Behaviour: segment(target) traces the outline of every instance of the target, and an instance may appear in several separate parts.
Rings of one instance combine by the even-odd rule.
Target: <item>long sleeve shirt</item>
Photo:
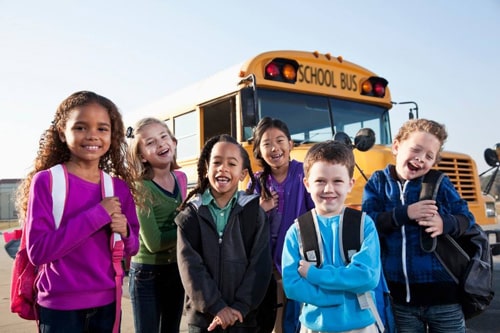
[[[177,208],[182,201],[178,185],[176,184],[176,189],[172,195],[168,195],[151,180],[146,180],[143,184],[150,192],[150,197],[148,201],[149,209],[142,209],[138,208],[138,216],[140,224],[140,245],[139,252],[132,258],[132,262],[145,264],[158,265],[164,265],[176,262],[177,227],[174,221],[177,214]]]
[[[37,284],[38,292],[38,304],[51,309],[62,310],[73,310],[107,305],[115,301],[115,272],[112,265],[110,242],[112,235],[109,225],[111,218],[105,209],[99,204],[102,200],[101,184],[92,183],[68,173],[66,201],[60,225],[56,230],[52,209],[51,180],[50,172],[46,170],[38,173],[33,177],[30,190],[26,220],[27,234],[27,250],[30,261],[42,271]],[[129,256],[137,253],[139,227],[134,200],[126,183],[118,178],[114,178],[114,195],[120,199],[122,212],[128,219],[128,237],[122,238],[124,245],[124,255]]]

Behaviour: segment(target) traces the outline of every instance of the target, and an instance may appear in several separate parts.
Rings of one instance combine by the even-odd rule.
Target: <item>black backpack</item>
[[[340,217],[339,226],[339,244],[343,261],[345,265],[349,264],[353,255],[360,250],[364,237],[364,225],[365,213],[355,209],[345,207]],[[313,209],[298,217],[296,221],[300,236],[299,240],[303,258],[307,261],[314,262],[317,267],[320,267],[322,263],[322,249],[321,238],[318,233]],[[377,326],[380,332],[386,332],[390,333],[395,332],[395,326],[392,311],[392,302],[389,295],[383,274],[381,274],[381,280],[375,290],[376,296],[382,299],[377,299],[377,305],[373,304],[371,310],[377,321]]]
[[[435,238],[430,238],[421,228],[421,245],[423,250],[427,252],[433,252],[448,272],[460,287],[461,294],[460,299],[465,319],[469,319],[478,315],[485,311],[490,304],[494,296],[494,291],[492,286],[493,272],[493,263],[491,250],[488,237],[480,225],[476,223],[458,238],[454,238],[449,235],[441,235]],[[421,198],[430,198],[435,200],[439,186],[444,175],[441,171],[431,170],[424,177],[421,192]]]

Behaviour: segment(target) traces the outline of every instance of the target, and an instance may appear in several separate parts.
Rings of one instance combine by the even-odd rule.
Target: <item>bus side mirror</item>
[[[372,129],[368,128],[361,128],[357,133],[355,137],[354,144],[354,145],[359,151],[363,151],[363,152],[367,151],[372,148],[375,143],[375,133]]]
[[[490,148],[487,148],[484,152],[484,158],[486,162],[489,166],[494,167],[499,163],[499,158],[496,153],[496,151]]]
[[[334,142],[335,141],[338,141],[343,143],[349,147],[353,148],[352,142],[349,136],[344,132],[336,132],[333,137]]]
[[[257,125],[257,115],[255,99],[255,95],[254,91],[252,87],[245,87],[240,92],[243,126],[252,128]]]

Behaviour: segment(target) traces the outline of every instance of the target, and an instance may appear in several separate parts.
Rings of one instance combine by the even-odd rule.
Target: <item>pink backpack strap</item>
[[[120,331],[121,315],[121,303],[122,293],[123,275],[122,260],[124,256],[124,244],[119,233],[113,233],[110,240],[110,246],[112,254],[112,262],[115,273],[115,294],[116,304],[115,319],[113,329],[113,333],[117,333]],[[113,180],[111,176],[103,171],[101,171],[101,189],[103,197],[109,197],[114,196]]]
[[[187,178],[186,174],[182,171],[178,170],[174,170],[175,177],[176,177],[180,188],[181,194],[181,198],[184,200],[186,198],[187,192]]]

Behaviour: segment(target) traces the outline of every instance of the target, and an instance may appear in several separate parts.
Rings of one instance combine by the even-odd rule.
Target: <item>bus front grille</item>
[[[474,170],[471,159],[463,158],[443,157],[436,167],[436,169],[446,173],[463,199],[469,202],[474,202],[478,201],[478,194],[475,189],[475,177]]]

